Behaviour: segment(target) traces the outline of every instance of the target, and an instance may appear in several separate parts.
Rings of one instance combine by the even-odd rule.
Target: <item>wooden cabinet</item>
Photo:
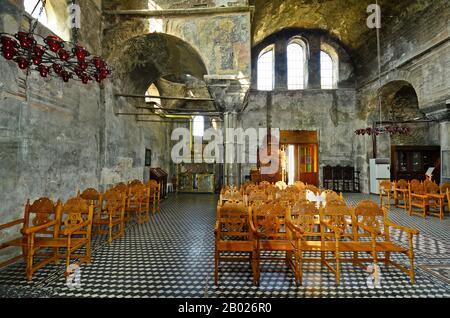
[[[391,157],[391,179],[396,180],[402,179],[409,180],[415,179],[424,180],[427,169],[434,166],[436,161],[440,156],[440,146],[392,146]]]

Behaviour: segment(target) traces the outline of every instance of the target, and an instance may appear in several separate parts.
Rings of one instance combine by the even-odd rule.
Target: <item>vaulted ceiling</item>
[[[358,50],[361,46],[365,45],[367,37],[371,34],[366,22],[368,17],[367,8],[369,4],[375,3],[375,0],[250,0],[250,4],[255,5],[255,11],[253,21],[253,44],[255,45],[271,34],[285,28],[295,28],[322,29],[327,30],[344,44],[354,50]],[[388,27],[407,17],[424,9],[434,2],[431,0],[405,0],[401,1],[385,0],[378,0],[382,10],[382,23]]]

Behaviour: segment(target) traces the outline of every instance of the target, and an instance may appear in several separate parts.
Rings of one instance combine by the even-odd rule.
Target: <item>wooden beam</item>
[[[253,13],[256,7],[252,6],[236,6],[234,7],[223,7],[201,8],[170,9],[162,10],[149,10],[145,9],[141,10],[104,10],[102,14],[109,15],[128,15],[144,17],[160,17],[165,18],[181,16],[192,16],[220,14],[244,13],[248,12]]]
[[[115,94],[116,97],[120,97],[137,98],[143,99],[148,98],[155,98],[169,100],[176,100],[195,101],[209,101],[213,103],[214,99],[206,98],[202,98],[182,97],[168,96],[148,95],[144,95],[126,94],[122,94],[118,93],[120,94]]]
[[[204,113],[220,113],[216,110],[212,110],[196,109],[192,109],[174,108],[167,108],[157,107],[159,108],[150,107],[138,106],[137,109],[157,110],[159,110],[177,112],[181,112]]]

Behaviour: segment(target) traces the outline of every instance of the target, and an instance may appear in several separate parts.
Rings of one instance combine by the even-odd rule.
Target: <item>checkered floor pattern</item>
[[[213,232],[217,195],[205,195],[177,194],[162,202],[161,213],[152,217],[149,223],[144,225],[132,224],[127,227],[125,236],[108,244],[102,236],[94,239],[92,263],[81,267],[81,288],[70,289],[66,284],[63,274],[65,269],[63,264],[50,264],[38,271],[31,282],[26,282],[24,264],[20,262],[0,270],[0,297],[103,297],[126,298],[165,298],[239,297],[264,298],[321,297],[325,298],[344,297],[450,297],[450,285],[445,276],[445,268],[450,266],[450,215],[442,221],[434,217],[423,219],[417,216],[408,216],[404,210],[391,208],[390,215],[392,220],[401,224],[419,229],[421,234],[415,239],[416,253],[416,284],[411,286],[408,276],[395,268],[381,265],[381,288],[370,289],[367,285],[368,274],[364,268],[355,267],[351,264],[343,264],[341,285],[336,288],[334,274],[314,263],[305,264],[303,286],[296,288],[291,274],[284,263],[264,261],[260,287],[253,286],[249,263],[224,263],[221,267],[219,286],[214,286],[214,239]],[[377,197],[358,194],[346,194],[347,203],[354,204],[365,198],[377,201]],[[400,232],[392,231],[393,240],[404,240]],[[392,256],[401,262],[409,261],[403,256]],[[428,270],[426,266],[440,268],[440,272]]]

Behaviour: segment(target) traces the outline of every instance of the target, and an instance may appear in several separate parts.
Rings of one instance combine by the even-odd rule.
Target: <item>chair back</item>
[[[251,221],[260,238],[272,240],[283,240],[287,238],[285,223],[286,219],[286,215],[288,208],[284,207],[278,202],[269,202],[258,205],[253,204],[250,208],[250,215]]]
[[[72,198],[66,201],[65,205],[59,204],[61,219],[61,226],[60,233],[64,230],[69,230],[72,228],[77,227],[86,221],[86,225],[81,229],[74,232],[74,234],[89,237],[91,236],[92,224],[94,209],[93,202],[89,202],[85,200],[80,197],[75,197],[77,198]]]
[[[320,220],[331,226],[337,228],[340,232],[341,236],[347,236],[354,235],[355,228],[350,224],[354,224],[354,212],[353,208],[347,206],[345,202],[340,200],[334,200],[336,201],[331,201],[326,204],[325,207],[321,207],[320,212]]]
[[[252,192],[247,196],[246,201],[247,205],[249,205],[253,204],[258,201],[263,202],[264,202],[268,201],[268,197],[264,190],[256,190]]]
[[[304,189],[305,185],[302,181],[295,181],[294,184],[295,188],[296,187],[300,190]]]
[[[315,230],[316,219],[319,215],[319,211],[315,203],[304,200],[300,200],[295,203],[289,210],[286,217],[288,222],[290,222],[301,229],[304,236],[313,236],[318,234]]]
[[[140,180],[136,179],[133,180],[128,183],[129,186],[133,186],[138,184],[142,184],[144,183]]]
[[[435,183],[431,181],[424,183],[425,192],[428,194],[440,194],[440,187]]]
[[[392,191],[392,182],[389,180],[384,180],[379,182],[379,187],[380,193],[387,193],[391,191]]]
[[[221,206],[217,207],[218,235],[221,240],[231,239],[234,240],[249,240],[253,237],[248,223],[249,221],[248,208],[243,202],[233,201],[227,201]]]
[[[363,225],[377,230],[381,232],[383,223],[380,219],[384,219],[384,214],[383,209],[379,207],[377,203],[369,200],[364,200],[359,202],[355,209],[355,217],[358,222]]]
[[[28,199],[25,206],[24,216],[23,229],[26,229],[30,227],[43,225],[44,224],[55,220],[59,220],[57,212],[57,205],[53,201],[46,197],[42,197],[31,203]],[[56,236],[58,231],[58,226],[56,226],[51,229],[45,229],[36,233],[55,236]]]
[[[408,182],[404,179],[400,179],[400,180],[396,182],[396,188],[399,189],[408,189]]]
[[[105,192],[103,198],[103,203],[102,210],[105,211],[114,218],[115,217],[121,217],[124,212],[126,201],[126,195],[122,192],[111,189]]]
[[[410,186],[410,193],[422,195],[425,194],[425,190],[424,185],[420,182],[416,182],[412,183],[411,181]]]
[[[328,165],[323,167],[323,179],[329,181],[327,180],[331,181],[333,178],[333,171],[331,166]]]
[[[316,186],[312,185],[306,185],[304,189],[307,190],[308,190],[312,192],[316,195],[319,195],[320,193],[319,187],[318,189]]]
[[[446,194],[447,190],[449,190],[450,192],[450,183],[447,182],[447,183],[442,184],[440,188],[441,192],[441,194]]]

